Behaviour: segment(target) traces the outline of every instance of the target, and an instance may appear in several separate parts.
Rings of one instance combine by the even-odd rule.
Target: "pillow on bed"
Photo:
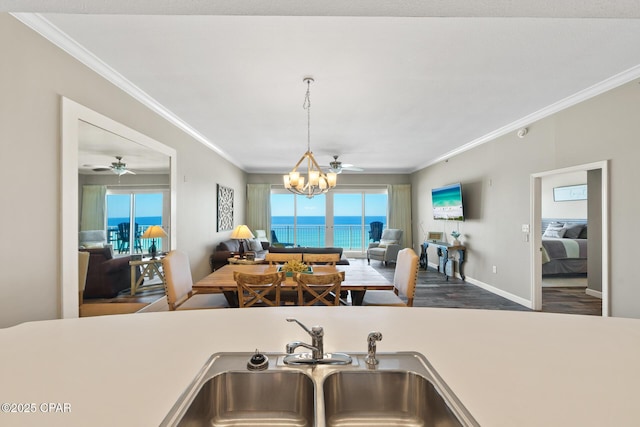
[[[562,225],[555,225],[554,223],[550,223],[552,224],[549,224],[542,237],[553,238],[563,238],[565,234],[567,229]]]
[[[583,239],[587,239],[587,225],[584,225],[584,226],[580,233],[578,238]]]
[[[579,238],[579,236],[585,226],[582,224],[568,224],[564,227],[566,227],[566,231],[564,235],[564,238],[575,239]]]

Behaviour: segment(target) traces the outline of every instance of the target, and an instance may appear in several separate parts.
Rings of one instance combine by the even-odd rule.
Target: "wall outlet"
[[[492,268],[493,273],[496,274],[497,272],[497,266],[494,265]]]

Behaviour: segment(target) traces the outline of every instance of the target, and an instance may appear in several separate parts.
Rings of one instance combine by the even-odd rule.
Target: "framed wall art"
[[[234,189],[217,184],[217,231],[219,232],[233,229],[234,217],[233,219],[234,213],[233,207],[234,199]]]
[[[561,201],[568,201],[587,200],[587,192],[588,194],[587,184],[582,184],[580,185],[565,186],[559,187],[554,187],[553,190],[554,201],[558,202]]]

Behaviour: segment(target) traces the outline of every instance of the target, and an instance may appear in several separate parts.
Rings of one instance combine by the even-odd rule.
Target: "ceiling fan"
[[[344,163],[338,160],[339,155],[333,155],[334,161],[329,163],[329,171],[338,174],[344,170],[349,171],[354,171],[361,172],[365,170],[361,168],[356,167],[352,164]]]
[[[122,163],[122,156],[115,156],[118,162],[112,162],[111,166],[93,166],[92,170],[96,172],[108,171],[112,171],[115,175],[121,176],[125,174],[134,174],[136,173],[126,168],[126,163]]]

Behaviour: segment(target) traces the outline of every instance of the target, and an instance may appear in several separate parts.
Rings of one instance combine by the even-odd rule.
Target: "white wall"
[[[67,97],[176,149],[178,153],[177,165],[179,176],[177,192],[177,247],[189,253],[194,279],[199,279],[209,272],[208,258],[216,244],[231,233],[216,233],[216,182],[235,189],[236,223],[245,219],[245,173],[161,118],[9,15],[0,13],[0,50],[3,54],[0,71],[0,149],[3,166],[0,170],[0,180],[3,184],[0,214],[1,233],[0,254],[0,328],[27,321],[59,318],[60,214],[61,96]]]
[[[443,227],[431,220],[431,201],[429,196],[431,188],[452,182],[462,182],[466,213],[469,219],[459,226],[468,247],[468,261],[466,265],[466,275],[521,299],[530,300],[530,286],[529,243],[525,241],[520,225],[530,223],[529,178],[530,174],[610,159],[610,253],[611,313],[615,316],[640,318],[640,290],[632,267],[636,261],[636,252],[627,230],[634,230],[640,208],[640,200],[635,197],[640,176],[638,165],[640,146],[637,141],[640,128],[637,113],[640,102],[640,86],[636,80],[530,125],[527,137],[521,140],[514,134],[510,134],[417,172],[413,176],[414,216],[414,234],[419,231],[416,219],[424,221],[427,229],[439,229]],[[497,266],[497,274],[492,273],[492,265]]]
[[[542,218],[553,218],[582,219],[587,218],[587,200],[565,201],[554,201],[553,188],[557,187],[586,184],[587,182],[587,175],[586,171],[580,171],[543,177],[541,181],[541,210]]]

